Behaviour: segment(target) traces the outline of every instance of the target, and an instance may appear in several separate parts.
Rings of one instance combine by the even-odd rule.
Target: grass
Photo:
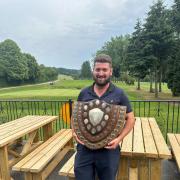
[[[2,99],[6,98],[7,99],[56,99],[62,97],[75,97],[79,94],[79,90],[75,89],[54,89],[43,88],[39,89],[33,89],[29,90],[29,89],[18,90],[11,92],[5,92],[1,94],[0,93],[0,98]]]
[[[50,83],[45,84],[26,86],[21,86],[14,88],[0,89],[0,100],[6,99],[35,100],[67,100],[69,99],[76,100],[80,90],[92,84],[93,80],[74,80],[70,77],[66,76],[59,76],[59,79],[52,85],[48,84]],[[179,106],[171,104],[169,104],[169,114],[168,111],[168,103],[163,103],[159,104],[157,103],[151,103],[150,111],[148,113],[148,103],[133,103],[132,105],[133,109],[137,116],[151,116],[155,117],[164,135],[168,132],[176,131],[180,132],[179,121]],[[50,102],[42,102],[38,104],[38,102],[30,102],[29,103],[24,102],[17,104],[12,102],[11,105],[4,102],[4,104],[0,102],[0,122],[4,122],[9,119],[14,119],[15,117],[14,113],[23,115],[40,113],[38,114],[52,114],[59,115],[59,111],[63,104],[53,104]],[[124,90],[128,96],[130,100],[150,100],[154,99],[154,93],[149,93],[149,83],[145,82],[141,82],[141,90],[137,90],[137,84],[133,85],[127,85],[121,82],[116,83],[116,85]],[[180,97],[172,97],[171,93],[166,84],[162,84],[162,93],[159,93],[159,99],[168,99],[175,100],[180,99]],[[59,118],[61,126],[63,128],[62,118]],[[168,128],[166,127],[168,123]]]
[[[58,100],[62,100],[71,98],[72,99],[76,99],[81,89],[82,89],[92,84],[92,80],[74,80],[70,77],[66,76],[59,76],[59,80],[52,85],[48,84],[25,86],[21,87],[21,86],[11,89],[12,88],[6,89],[0,89],[0,99],[33,99],[54,100],[54,99]],[[130,100],[142,99],[155,99],[154,97],[154,93],[149,93],[149,83],[145,82],[141,82],[141,90],[136,89],[137,85],[126,85],[126,84],[122,82],[117,82],[119,83],[115,83],[118,87],[122,88],[127,94]],[[172,97],[170,90],[168,89],[166,84],[162,84],[162,93],[159,93],[159,99],[180,99],[180,97]]]

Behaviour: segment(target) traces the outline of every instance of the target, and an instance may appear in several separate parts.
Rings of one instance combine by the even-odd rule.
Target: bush
[[[124,73],[123,75],[122,73],[121,80],[123,81],[127,84],[130,85],[134,85],[135,81],[135,79],[126,73]]]

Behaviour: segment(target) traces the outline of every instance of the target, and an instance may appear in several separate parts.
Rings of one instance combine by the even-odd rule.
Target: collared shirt
[[[103,100],[108,103],[111,104],[113,104],[125,106],[127,107],[127,113],[132,112],[132,109],[128,98],[122,89],[118,87],[111,83],[110,84],[106,92],[100,97],[94,92],[94,84],[88,87],[83,89],[80,93],[78,97],[78,101],[83,101],[85,102],[90,101],[96,99]]]

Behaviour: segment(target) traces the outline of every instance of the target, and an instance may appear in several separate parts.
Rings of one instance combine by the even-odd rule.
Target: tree
[[[175,0],[174,3],[173,7],[172,5],[171,18],[172,25],[174,32],[174,39],[173,48],[169,57],[168,65],[168,69],[167,78],[168,88],[170,88],[173,96],[180,96],[180,0]]]
[[[131,75],[137,78],[138,82],[138,86],[137,89],[140,90],[140,80],[144,78],[146,76],[148,67],[147,64],[146,60],[144,57],[143,46],[144,48],[143,35],[142,36],[143,29],[141,28],[141,24],[139,19],[138,19],[135,27],[135,31],[133,33],[131,38],[130,39],[129,44],[127,49],[126,64],[128,70],[130,74]]]
[[[35,57],[32,56],[32,55],[25,53],[23,55],[25,61],[26,61],[28,69],[28,81],[33,82],[35,82],[38,78],[40,75],[40,69],[38,64],[35,58]]]
[[[149,57],[151,57],[152,58],[151,63],[152,65],[150,71],[154,74],[155,84],[155,96],[157,99],[158,95],[158,80],[160,85],[161,85],[163,71],[165,71],[165,64],[167,64],[167,58],[170,52],[171,47],[172,43],[172,30],[170,24],[168,24],[168,15],[167,11],[163,5],[163,1],[159,0],[152,6],[151,7],[149,13],[148,11],[148,16],[144,25],[144,30],[145,28],[144,35],[145,39],[144,44],[144,48],[146,52],[147,59],[151,60],[150,59]],[[159,89],[161,89],[161,86],[159,86]]]
[[[85,61],[85,63],[84,61],[81,67],[81,73],[80,77],[84,79],[90,79],[91,77],[91,71],[90,62],[89,61]]]
[[[168,66],[168,68],[169,66],[167,75],[168,79],[167,82],[168,84],[168,88],[171,89],[173,97],[174,96],[180,96],[180,42],[177,42],[177,43],[174,47],[171,55],[169,59]]]
[[[47,67],[42,64],[39,66],[40,74],[38,80],[39,81],[41,82],[50,81],[56,80],[58,76],[58,70],[56,68],[52,67]]]
[[[110,41],[106,42],[103,47],[99,50],[97,51],[96,55],[103,53],[110,55],[112,59],[113,73],[113,78],[114,76],[117,80],[120,76],[120,72],[121,74],[124,70],[125,72],[125,59],[126,51],[129,41],[129,35],[124,35],[126,36],[120,36],[112,37]]]
[[[8,39],[0,43],[0,62],[2,62],[2,66],[5,67],[5,71],[4,74],[7,81],[7,82],[12,83],[12,82],[15,83],[19,84],[20,83],[27,79],[28,79],[28,70],[26,62],[24,60],[21,52],[20,49],[14,41]]]
[[[174,5],[172,7],[172,19],[171,19],[173,24],[174,30],[175,28],[175,33],[176,33],[178,40],[180,37],[180,0],[174,0]]]

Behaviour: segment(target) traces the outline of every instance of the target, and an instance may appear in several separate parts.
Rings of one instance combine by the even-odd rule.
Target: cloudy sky
[[[118,36],[133,32],[133,29],[136,22],[137,18],[144,19],[148,11],[154,0],[27,0],[0,0],[0,42],[8,38],[15,41],[21,49],[24,52],[32,54],[37,60],[39,64],[43,64],[49,66],[72,68],[80,69],[83,61],[91,59],[93,54],[107,41],[113,36]],[[164,4],[169,7],[173,4],[173,0],[164,0]]]

